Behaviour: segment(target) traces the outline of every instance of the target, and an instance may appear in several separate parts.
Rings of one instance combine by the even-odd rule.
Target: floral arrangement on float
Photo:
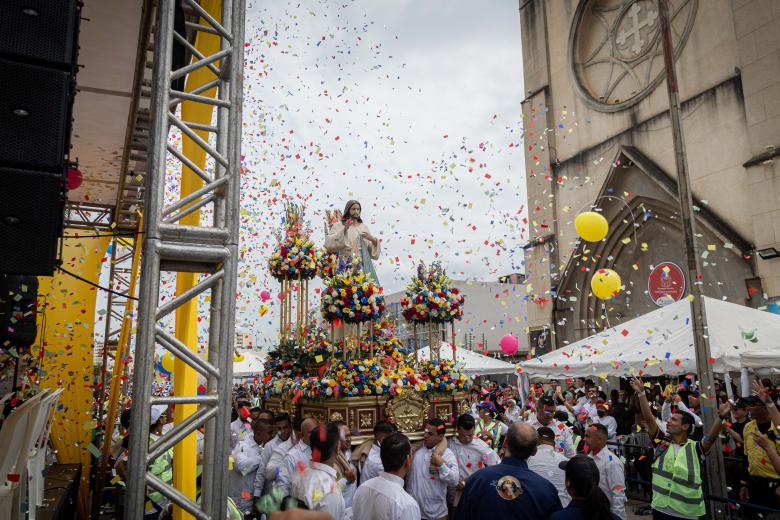
[[[320,248],[317,255],[317,275],[324,280],[328,280],[334,276],[338,267],[339,258],[337,254],[328,252],[325,248]]]
[[[339,259],[337,271],[325,284],[321,298],[321,312],[324,319],[332,323],[340,320],[345,323],[354,324],[377,320],[385,313],[385,302],[382,293],[382,288],[375,284],[371,276],[359,269],[360,264],[358,260],[354,261]]]
[[[421,363],[417,369],[410,365],[402,363],[388,364],[385,360],[376,358],[367,358],[356,360],[336,360],[331,364],[324,364],[320,374],[306,374],[291,361],[284,362],[277,360],[266,363],[266,375],[263,381],[266,396],[293,396],[293,401],[302,397],[310,398],[400,395],[406,390],[430,394],[449,394],[466,391],[470,388],[470,379],[468,375],[459,371],[446,362],[440,361],[430,361]]]
[[[322,262],[321,258],[322,252],[316,248],[313,241],[310,237],[311,231],[304,223],[305,208],[289,202],[285,205],[285,218],[283,224],[283,229],[277,232],[276,236],[278,244],[276,249],[269,258],[268,265],[270,273],[276,280],[307,280],[315,277]]]
[[[450,362],[443,360],[426,360],[419,363],[418,367],[421,375],[422,381],[425,386],[421,391],[438,392],[468,391],[470,385],[470,379],[468,375],[457,370]]]
[[[464,297],[456,288],[452,287],[452,282],[439,262],[433,262],[430,267],[426,268],[425,263],[421,260],[417,268],[417,274],[407,287],[405,295],[401,301],[402,315],[408,321],[415,323],[445,323],[462,319],[463,315]]]

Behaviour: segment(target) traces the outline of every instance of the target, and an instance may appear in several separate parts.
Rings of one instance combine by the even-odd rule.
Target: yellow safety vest
[[[681,446],[676,457],[671,443],[653,465],[652,481],[653,497],[651,505],[654,509],[661,509],[670,508],[683,515],[690,517],[699,517],[705,514],[705,507],[704,503],[699,459],[696,453],[696,446],[697,442],[689,439],[686,443]]]

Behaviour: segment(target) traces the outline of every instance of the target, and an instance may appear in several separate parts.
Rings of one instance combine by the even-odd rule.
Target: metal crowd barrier
[[[623,459],[625,466],[626,496],[630,499],[647,502],[649,506],[652,497],[651,481],[652,475],[652,466],[654,459],[654,448],[643,446],[637,444],[617,441],[608,441],[607,446],[611,451]],[[717,496],[707,493],[705,485],[704,499],[711,501],[727,504],[731,513],[750,509],[750,514],[759,513],[765,515],[769,514],[780,513],[780,508],[773,508],[742,501],[737,498]],[[742,462],[740,458],[724,456],[724,462],[734,464]],[[706,483],[707,477],[703,467],[702,479]],[[739,485],[739,474],[735,480]]]

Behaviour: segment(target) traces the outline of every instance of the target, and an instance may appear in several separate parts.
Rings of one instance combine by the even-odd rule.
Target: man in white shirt
[[[522,411],[520,407],[516,404],[516,399],[510,398],[505,401],[507,405],[503,414],[504,421],[508,424],[511,424],[520,420],[521,420]]]
[[[568,401],[564,403],[570,413],[573,414],[580,423],[587,424],[587,419],[594,420],[598,419],[597,408],[597,401],[599,397],[599,393],[598,389],[595,385],[587,386],[587,396],[579,398],[575,405],[571,405]]]
[[[381,474],[360,485],[355,494],[353,505],[353,518],[371,520],[419,520],[421,516],[420,508],[415,500],[404,489],[404,478],[409,471],[412,463],[411,448],[408,438],[403,433],[393,433],[383,440],[380,452],[381,460],[385,469]]]
[[[239,442],[251,436],[252,430],[252,425],[250,420],[249,403],[248,401],[238,401],[236,404],[236,410],[238,414],[238,418],[231,423],[230,426],[231,433],[230,442],[231,449],[235,448]]]
[[[348,425],[343,421],[332,421],[338,427],[339,433],[339,445],[336,460],[335,468],[338,475],[338,482],[341,488],[346,508],[351,508],[353,504],[353,499],[357,485],[357,470],[351,460],[352,455],[351,451],[352,435]]]
[[[312,430],[318,426],[318,421],[308,418],[301,423],[301,438],[299,442],[289,449],[282,462],[276,484],[284,496],[290,495],[292,482],[298,474],[303,472],[308,467],[312,457],[312,451],[310,445],[310,438]]]
[[[673,412],[672,401],[674,401],[676,408],[682,412],[688,413],[693,417],[697,428],[702,428],[703,424],[702,419],[692,410],[687,406],[685,404],[679,394],[676,393],[671,396],[667,397],[662,406],[661,415],[661,421],[664,423],[669,420]]]
[[[390,423],[386,421],[378,421],[373,428],[374,438],[371,448],[365,460],[360,469],[360,485],[372,478],[376,477],[384,470],[382,464],[380,454],[380,447],[383,440],[389,435],[395,432],[394,426]]]
[[[568,460],[564,455],[556,451],[554,446],[555,442],[555,438],[553,430],[548,427],[544,426],[537,429],[538,435],[536,453],[527,459],[528,468],[551,483],[555,486],[562,506],[566,507],[569,503],[571,499],[566,491],[565,478],[565,471],[559,467],[560,463]]]
[[[331,422],[330,424],[317,426],[311,431],[309,441],[312,451],[312,459],[307,468],[302,472],[297,474],[292,481],[291,493],[293,497],[306,504],[309,510],[326,512],[335,520],[342,520],[351,518],[351,514],[347,515],[343,497],[337,481],[337,473],[334,467],[339,447],[339,427]]]
[[[458,464],[453,452],[447,447],[441,456],[433,450],[437,444],[443,440],[446,432],[446,425],[440,418],[434,418],[428,420],[425,426],[423,445],[417,449],[412,458],[412,466],[407,478],[406,489],[421,507],[422,519],[427,520],[440,520],[448,518],[447,497],[447,487],[456,485],[459,479]],[[431,467],[435,468],[432,474]]]
[[[607,429],[601,424],[593,424],[586,429],[584,441],[588,449],[588,454],[595,462],[600,474],[599,486],[610,501],[612,512],[622,519],[626,519],[625,502],[626,502],[625,487],[624,465],[620,458],[609,450],[606,446],[607,438]]]
[[[529,417],[527,423],[536,430],[543,426],[549,427],[555,433],[555,449],[567,458],[571,458],[576,454],[570,429],[563,423],[554,419],[556,408],[555,402],[551,396],[543,396],[538,400],[537,405],[536,414]]]
[[[617,434],[617,427],[618,427],[616,419],[609,414],[609,409],[607,403],[602,400],[597,400],[597,411],[598,417],[591,422],[594,424],[603,424],[607,430],[607,441],[615,441]]]
[[[275,466],[270,466],[269,463],[277,447],[290,439],[292,429],[289,414],[285,413],[281,413],[274,416],[274,430],[276,433],[273,438],[264,447],[255,477],[253,493],[256,498],[263,495],[266,484],[272,481],[276,478],[276,469],[281,461],[283,456],[289,450],[290,442]],[[272,473],[269,478],[267,474],[270,467]]]
[[[448,491],[449,501],[453,506],[457,506],[460,494],[468,477],[483,467],[499,464],[501,460],[497,453],[489,447],[486,442],[474,436],[476,424],[475,418],[469,413],[459,416],[456,425],[456,435],[448,440],[448,446],[455,456],[458,465],[459,475],[459,480],[455,487]]]
[[[299,443],[301,438],[301,425],[303,420],[299,418],[293,422],[291,435],[287,440],[280,443],[274,450],[265,469],[265,481],[263,493],[267,495],[273,490],[278,487],[277,479],[281,473],[282,465],[285,457],[292,447]]]
[[[233,468],[228,474],[228,482],[229,495],[234,501],[237,508],[243,513],[251,513],[253,502],[252,498],[255,478],[264,448],[272,436],[272,424],[266,419],[258,419],[252,424],[253,435],[241,441],[233,450],[231,454],[233,461]]]

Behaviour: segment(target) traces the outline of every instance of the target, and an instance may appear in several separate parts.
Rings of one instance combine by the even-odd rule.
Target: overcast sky
[[[403,289],[412,275],[418,260],[441,260],[452,278],[495,281],[499,275],[524,271],[520,247],[528,237],[524,220],[526,198],[520,115],[524,89],[517,0],[446,1],[442,0],[346,1],[310,1],[292,2],[247,0],[245,61],[241,247],[236,328],[252,333],[261,345],[273,344],[278,326],[275,297],[266,304],[268,312],[261,316],[260,292],[267,289],[276,296],[280,285],[267,274],[267,259],[276,247],[274,233],[282,224],[283,196],[304,202],[317,244],[323,243],[323,211],[343,207],[348,198],[361,201],[364,221],[382,242],[383,253],[375,267],[387,294]],[[312,288],[312,307],[319,305],[318,282]],[[173,278],[163,283],[162,292],[172,294]],[[101,278],[107,283],[108,269]],[[208,306],[201,300],[203,314]]]
[[[323,210],[342,208],[347,199],[358,199],[371,232],[382,239],[383,255],[375,266],[387,294],[404,288],[418,259],[442,261],[452,277],[494,280],[500,275],[523,270],[519,246],[524,242],[525,186],[519,106],[523,98],[522,67],[517,1],[510,0],[458,1],[328,1],[274,2],[247,0],[244,153],[242,251],[237,327],[254,332],[261,344],[273,334],[277,320],[274,306],[261,318],[258,308],[258,294],[265,288],[276,294],[279,284],[267,275],[266,262],[276,243],[272,233],[281,223],[282,195],[305,200],[316,242],[321,243]]]

